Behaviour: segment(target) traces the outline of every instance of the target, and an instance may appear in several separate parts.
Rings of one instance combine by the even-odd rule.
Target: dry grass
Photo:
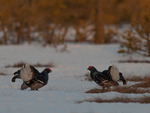
[[[105,90],[94,88],[96,89],[91,89],[91,90],[84,92],[87,93],[105,93],[107,91],[103,91]]]
[[[3,75],[8,75],[2,72],[0,72],[0,75],[5,76]]]
[[[22,62],[17,63],[13,65],[9,65],[5,66],[5,68],[14,67],[21,67],[26,63],[22,61]]]
[[[146,89],[141,89],[137,87],[116,87],[111,90],[112,91],[120,93],[127,93],[132,94],[130,93],[139,94],[150,93],[150,90]]]
[[[38,64],[31,64],[32,66],[39,67],[55,67],[54,63],[52,62],[45,64],[36,63]],[[17,63],[13,65],[9,65],[5,66],[5,68],[14,67],[20,68],[21,67],[25,64],[26,64],[26,63],[22,61],[22,62]]]
[[[136,98],[122,97],[117,97],[112,99],[106,100],[99,98],[89,99],[81,101],[80,101],[77,103],[89,102],[104,103],[119,103],[117,102],[126,103],[140,103],[145,104],[146,103],[150,103],[150,98],[149,100],[150,96],[142,96],[144,97]]]
[[[150,88],[150,82],[140,82],[142,83],[137,83],[129,87],[138,88]]]
[[[136,77],[138,76],[132,76],[127,78],[126,77],[126,81],[130,81],[135,82],[133,85],[129,86],[122,86],[114,87],[110,89],[107,90],[99,89],[94,88],[96,89],[91,89],[91,90],[84,92],[87,93],[99,93],[112,92],[110,91],[121,93],[127,93],[131,94],[129,93],[139,94],[150,93],[150,76],[138,77],[140,76]],[[85,80],[91,81],[90,80],[87,75],[88,75],[87,73],[86,78]]]
[[[98,89],[94,88],[96,89],[92,89],[88,91],[85,92],[88,93],[102,93],[114,91],[114,92],[125,93],[132,93],[137,94],[150,93],[150,89],[147,88],[150,88],[150,84],[149,77],[144,77],[143,79],[139,78],[141,79],[138,78],[135,78],[135,81],[140,81],[141,80],[141,82],[137,83],[133,84],[135,85],[127,86],[122,86],[124,87],[121,86],[115,87],[111,89],[107,90]]]
[[[138,77],[140,76],[136,77],[138,76],[132,76],[125,79],[128,81],[139,82],[146,81],[146,82],[150,81],[150,76]]]
[[[54,63],[53,62],[49,62],[51,63],[43,64],[38,63],[33,65],[33,66],[38,67],[55,67]]]
[[[140,89],[133,87],[117,87],[107,90],[98,89],[94,88],[96,89],[91,89],[91,90],[84,92],[87,93],[100,93],[113,92],[111,91],[115,92],[122,93],[127,93],[132,94],[130,93],[139,94],[150,93],[150,90],[146,89]]]
[[[138,60],[134,59],[130,58],[132,59],[122,60],[117,61],[120,63],[150,63],[150,61],[148,60]]]
[[[133,77],[127,78],[127,81],[131,81],[136,83],[135,84],[130,86],[122,86],[114,87],[108,90],[96,89],[97,88],[84,92],[87,93],[98,93],[113,92],[111,91],[116,92],[124,94],[142,94],[144,95],[146,93],[150,93],[150,77],[146,76],[144,77]],[[107,100],[109,99],[106,99],[96,98],[84,100],[77,103],[88,102],[104,103],[119,103],[117,102],[126,103],[142,103],[142,104],[146,103],[150,103],[150,96],[145,96],[137,98],[124,97],[124,96],[122,97],[118,97]]]

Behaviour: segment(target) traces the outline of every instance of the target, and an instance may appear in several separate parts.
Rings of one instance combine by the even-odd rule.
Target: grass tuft
[[[32,66],[39,67],[55,67],[54,63],[52,62],[45,64],[36,63],[38,64],[31,64]],[[12,67],[15,68],[19,68],[23,66],[23,65],[27,63],[24,62],[22,61],[13,65],[8,65],[4,67],[7,68]]]
[[[0,75],[4,75],[2,76],[6,75],[8,75],[2,72],[0,72]]]
[[[112,92],[125,93],[131,94],[131,93],[135,94],[139,94],[150,93],[150,90],[148,89],[141,89],[137,87],[126,87],[128,86],[123,87],[119,86],[120,87],[115,87],[111,89],[107,90],[97,89],[98,88],[92,89],[91,90],[84,92],[87,93],[101,93]]]
[[[142,96],[144,97],[136,98],[122,97],[118,97],[110,99],[106,99],[106,100],[100,98],[88,99],[81,101],[80,101],[77,103],[89,102],[104,103],[138,103],[145,104],[150,103],[150,98],[149,100],[150,96]]]
[[[150,61],[148,60],[138,60],[130,58],[131,59],[124,60],[120,60],[117,62],[122,63],[150,63]]]
[[[150,81],[150,76],[146,76],[142,77],[138,76],[132,76],[125,79],[128,81],[138,82],[147,81],[147,82]]]

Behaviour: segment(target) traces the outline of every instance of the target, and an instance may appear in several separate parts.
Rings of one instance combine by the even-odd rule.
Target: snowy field
[[[117,97],[122,97],[126,96],[132,98],[146,96],[150,96],[150,93],[138,94],[131,94],[112,92],[94,94],[84,93],[87,91],[94,88],[101,88],[93,82],[85,81],[85,74],[89,72],[87,69],[90,65],[94,66],[100,71],[107,69],[110,65],[115,64],[123,74],[125,78],[132,76],[150,76],[150,64],[146,63],[118,63],[118,60],[125,60],[130,58],[131,56],[127,55],[118,54],[117,51],[119,49],[119,45],[101,45],[79,44],[68,44],[67,52],[56,51],[53,47],[49,46],[43,47],[39,45],[31,45],[23,44],[25,45],[7,46],[0,46],[0,108],[0,113],[150,113],[150,104],[130,103],[103,103],[87,102],[77,103],[81,101],[94,98],[109,99]],[[31,91],[28,89],[23,91],[19,90],[23,80],[17,79],[15,83],[10,82],[12,77],[13,77],[13,73],[21,68],[6,68],[5,66],[9,65],[13,65],[22,61],[31,64],[35,64],[39,63],[42,64],[46,64],[52,62],[56,66],[51,68],[53,72],[49,74],[49,83],[38,91]],[[150,60],[150,58],[143,57],[138,55],[131,55],[135,59]],[[45,67],[37,68],[41,72]],[[133,83],[127,81],[127,86],[129,86]],[[59,45],[58,50],[63,47]],[[122,86],[122,82],[119,82],[120,86]]]

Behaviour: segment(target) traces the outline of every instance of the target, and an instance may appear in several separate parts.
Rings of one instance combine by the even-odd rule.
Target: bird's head
[[[48,73],[52,72],[53,71],[49,68],[47,68],[44,70]]]
[[[96,68],[93,67],[95,66],[89,66],[87,70],[91,71]]]

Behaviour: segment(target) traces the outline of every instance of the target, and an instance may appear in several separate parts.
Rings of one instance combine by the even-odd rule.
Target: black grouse
[[[117,81],[115,81],[110,77],[112,76],[108,76],[104,74],[103,73],[98,71],[94,66],[89,66],[88,69],[91,73],[90,74],[91,79],[94,81],[103,88],[104,91],[105,88],[109,89],[111,85],[112,86],[118,86],[119,85]]]
[[[113,69],[113,66],[109,66],[108,70],[104,70],[102,73],[107,76],[110,77],[112,77],[111,72],[110,74],[112,67]],[[127,83],[124,77],[123,76],[123,75],[120,71],[119,73],[119,79],[116,81],[122,81],[124,86],[125,85],[127,84]]]
[[[49,77],[48,74],[49,73],[52,71],[50,68],[45,68],[41,73],[34,67],[30,65],[26,64],[25,64],[22,69],[19,70],[14,73],[15,76],[12,78],[12,82],[16,82],[14,81],[18,78],[23,80],[23,84],[21,86],[21,90],[27,89],[29,86],[31,89],[32,90],[37,90],[42,87],[46,85],[48,82]]]

